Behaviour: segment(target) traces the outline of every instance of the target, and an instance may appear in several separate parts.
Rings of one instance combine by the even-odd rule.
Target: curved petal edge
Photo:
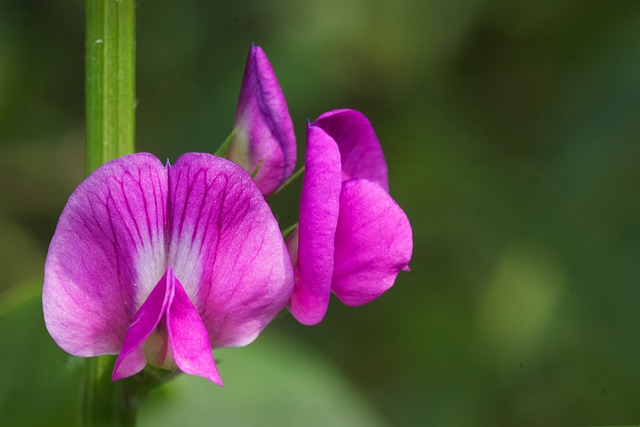
[[[313,124],[321,128],[336,141],[341,154],[342,172],[343,180],[354,178],[365,178],[379,184],[385,191],[389,191],[387,166],[380,143],[369,120],[359,111],[347,109],[339,109],[322,114]]]
[[[311,325],[320,322],[326,313],[330,298],[331,278],[333,273],[335,232],[338,219],[341,184],[340,163],[340,153],[334,140],[319,127],[309,125],[307,129],[307,149],[300,207],[300,216],[297,236],[298,244],[290,244],[291,251],[297,250],[295,270],[295,284],[289,307],[292,314],[301,323]]]
[[[392,286],[399,272],[407,269],[412,253],[413,246],[411,226],[405,213],[380,185],[367,180],[361,179],[352,179],[343,183],[340,199],[340,213],[337,226],[335,244],[335,259],[332,290],[343,303],[353,306],[365,304],[378,297]]]
[[[155,156],[144,152],[123,157],[104,164],[81,183],[70,197],[62,213],[50,244],[46,261],[43,289],[43,308],[46,327],[60,347],[71,354],[84,357],[118,353],[130,324],[140,303],[146,298],[165,272],[164,233],[167,186],[166,169]]]

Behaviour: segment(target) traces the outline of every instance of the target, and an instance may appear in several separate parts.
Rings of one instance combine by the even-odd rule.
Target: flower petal
[[[277,223],[269,207],[250,176],[237,165],[227,160],[203,153],[188,153],[179,158],[169,170],[169,186],[170,202],[168,210],[168,264],[174,268],[175,274],[199,313],[207,329],[213,347],[241,346],[250,343],[276,314],[286,305],[293,288],[293,275],[290,260]]]
[[[213,358],[209,336],[201,318],[178,280],[172,274],[168,279],[173,281],[174,292],[173,299],[169,306],[166,319],[168,335],[175,363],[182,372],[203,377],[221,386],[222,382]]]
[[[155,330],[165,314],[168,305],[172,299],[173,289],[173,283],[168,283],[168,280],[174,280],[173,273],[169,270],[161,279],[137,312],[126,334],[122,347],[115,364],[112,376],[112,381],[131,376],[143,370],[147,363],[143,346],[144,342]],[[166,355],[168,343],[164,343],[164,349]],[[164,355],[158,359],[164,359]]]
[[[67,352],[79,356],[90,356],[118,353],[136,311],[165,272],[165,235],[167,183],[166,170],[157,158],[149,154],[142,153],[123,157],[105,164],[88,177],[72,194],[62,213],[50,245],[45,267],[43,294],[43,307],[46,326],[54,340]]]
[[[307,129],[307,149],[300,207],[297,253],[296,280],[290,303],[290,311],[299,322],[310,325],[320,322],[326,313],[330,296],[331,279],[333,272],[335,231],[338,218],[341,182],[340,165],[340,154],[334,140],[319,127],[309,125]],[[295,251],[295,243],[289,246]]]
[[[235,119],[235,134],[229,149],[228,158],[239,165],[251,174],[258,168],[260,168],[254,179],[263,194],[268,195],[281,185],[293,172],[296,160],[296,144],[292,121],[288,111],[285,99],[271,65],[262,49],[257,46],[252,46],[248,56]]]
[[[370,122],[362,113],[354,110],[343,109],[328,112],[321,115],[313,124],[321,128],[336,141],[340,150],[342,165],[343,180],[354,178],[365,178],[381,185],[387,193],[389,189],[388,183],[387,168],[381,146]]]
[[[411,257],[413,244],[411,226],[404,212],[386,192],[378,185],[365,179],[353,179],[343,183],[340,199],[340,214],[337,227],[335,243],[335,260],[332,290],[341,301],[348,305],[359,305],[367,303],[376,298],[392,286],[398,273],[407,267]]]

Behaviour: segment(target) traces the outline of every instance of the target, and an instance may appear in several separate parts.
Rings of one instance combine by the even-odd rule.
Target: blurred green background
[[[373,122],[389,164],[391,192],[412,221],[415,246],[411,273],[402,273],[391,291],[367,306],[347,309],[334,299],[324,322],[312,328],[299,325],[290,316],[276,320],[252,346],[216,352],[226,387],[220,390],[198,379],[182,378],[157,392],[141,414],[142,425],[183,425],[503,426],[606,425],[640,423],[640,309],[640,1],[554,0],[535,2],[496,0],[340,0],[310,1],[158,2],[138,0],[137,149],[174,160],[185,151],[214,151],[231,130],[246,55],[252,41],[265,49],[281,82],[298,135],[299,159],[303,158],[305,121],[331,109],[350,107],[364,112]],[[0,293],[0,418],[9,425],[69,425],[77,400],[79,371],[45,333],[39,299],[46,248],[67,198],[83,177],[83,1],[1,0],[0,5]],[[295,221],[299,184],[279,195],[272,203],[284,227]]]

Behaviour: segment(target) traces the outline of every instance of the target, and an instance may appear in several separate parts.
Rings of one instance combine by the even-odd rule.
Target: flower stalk
[[[107,161],[134,152],[135,112],[135,0],[86,0],[86,9],[86,154],[85,171],[87,175]]]
[[[85,172],[87,176],[105,162],[134,152],[135,122],[135,0],[86,0],[85,79],[86,123]],[[134,426],[137,413],[143,396],[134,381],[111,382],[111,372],[115,358],[108,356],[87,358],[82,389],[79,421],[81,426]]]
[[[132,427],[136,425],[137,415],[142,404],[150,391],[154,388],[174,378],[179,372],[159,369],[149,366],[143,371],[135,376],[112,382],[112,371],[116,358],[112,356],[100,356],[85,359],[85,373],[82,385],[82,400],[81,411],[78,425],[84,427]]]
[[[130,381],[111,382],[111,372],[115,358],[109,356],[91,357],[86,360],[84,380],[82,386],[82,394],[81,415],[79,425],[95,427],[102,426],[113,426],[130,427],[135,426],[135,421],[140,401],[135,394],[134,383]]]
[[[304,172],[304,166],[302,166],[302,167],[293,173],[286,181],[273,191],[273,192],[269,197],[273,197],[279,193],[291,184],[301,176]]]

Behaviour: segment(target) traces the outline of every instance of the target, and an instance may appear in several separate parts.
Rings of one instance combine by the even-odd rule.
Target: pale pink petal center
[[[168,305],[172,296],[172,290],[168,285],[167,277],[170,270],[168,270],[155,287],[137,312],[129,328],[126,333],[123,345],[115,364],[112,379],[115,380],[127,377],[135,374],[143,370],[147,362],[143,346],[144,342],[155,331],[165,314]]]

